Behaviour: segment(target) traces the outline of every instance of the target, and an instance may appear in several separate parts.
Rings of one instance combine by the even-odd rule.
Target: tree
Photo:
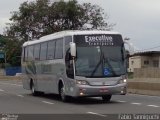
[[[0,52],[2,49],[3,51],[6,44],[6,37],[0,34]]]
[[[14,39],[8,38],[6,42],[5,50],[6,54],[6,59],[7,63],[11,65],[12,66],[20,66],[21,64],[21,56],[20,58],[21,54],[21,50],[22,42],[16,39]]]
[[[29,2],[24,2],[20,5],[19,10],[20,11],[16,11],[12,12],[12,15],[10,19],[13,23],[8,23],[8,25],[5,32],[6,37],[5,41],[1,42],[6,45],[5,46],[4,50],[6,51],[7,55],[7,62],[13,66],[18,66],[20,65],[21,47],[24,42],[29,40],[38,38],[45,35],[64,30],[82,30],[91,29],[106,30],[110,30],[115,25],[113,24],[109,24],[107,21],[107,15],[105,15],[104,10],[100,7],[97,5],[93,5],[90,3],[79,4],[76,0],[70,0],[66,2],[62,0],[58,2],[52,2],[49,0],[35,0],[37,1]]]
[[[67,2],[66,2],[62,0],[58,2],[52,2],[49,0],[38,0],[35,2],[25,2],[20,5],[19,10],[20,11],[13,12],[11,17],[10,20],[14,22],[10,23],[9,23],[7,28],[6,29],[6,34],[11,37],[14,38],[18,38],[16,39],[26,41],[28,40],[41,37],[41,36],[64,30],[82,30],[91,29],[108,30],[112,29],[113,25],[114,24],[108,24],[106,20],[107,20],[107,16],[105,14],[103,9],[97,5],[93,5],[90,3],[79,4],[76,0],[71,0]]]
[[[6,57],[5,56],[6,60],[6,62],[12,66],[20,66],[21,58],[20,60],[21,50],[22,41],[20,41],[16,39],[10,38],[7,36],[0,35],[0,52],[1,52],[5,53]],[[0,63],[3,67],[4,66],[5,60],[5,59],[0,59]]]
[[[0,35],[0,55],[3,55],[1,56],[5,55],[5,51],[4,53],[5,49],[6,41],[4,36],[2,35]],[[5,59],[6,58],[1,57],[0,60],[0,68],[3,68],[4,67]]]

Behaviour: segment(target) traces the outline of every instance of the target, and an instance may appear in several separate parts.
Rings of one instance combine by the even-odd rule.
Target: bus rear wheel
[[[105,102],[109,102],[111,99],[112,95],[104,95],[103,97],[102,95],[102,100]]]

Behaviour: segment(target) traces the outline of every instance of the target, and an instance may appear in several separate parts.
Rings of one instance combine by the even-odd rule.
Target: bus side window
[[[31,45],[32,46],[28,46],[28,61],[32,61],[34,59],[33,56],[33,48],[35,48]]]
[[[49,41],[48,44],[47,56],[47,60],[51,60],[54,59],[55,53],[55,41]]]
[[[23,47],[22,52],[22,61],[25,62],[25,48],[27,47]]]
[[[28,47],[24,47],[24,56],[23,60],[25,63],[28,59]]]
[[[63,57],[63,39],[62,38],[57,40],[56,39],[56,43],[55,54],[55,59],[62,59]]]
[[[34,47],[34,60],[40,60],[40,44],[36,44]]]
[[[40,58],[40,60],[46,60],[47,52],[47,42],[43,42],[45,43],[41,43]]]

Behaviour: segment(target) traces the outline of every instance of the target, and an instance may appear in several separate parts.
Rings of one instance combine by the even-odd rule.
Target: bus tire
[[[103,97],[102,95],[102,100],[105,102],[109,102],[111,99],[112,95],[104,95]]]
[[[59,94],[61,98],[62,101],[64,102],[68,102],[69,99],[68,96],[65,95],[65,89],[63,83],[61,82],[59,86]]]
[[[39,95],[39,92],[35,90],[35,86],[33,80],[31,80],[30,85],[31,91],[33,96],[35,96]]]

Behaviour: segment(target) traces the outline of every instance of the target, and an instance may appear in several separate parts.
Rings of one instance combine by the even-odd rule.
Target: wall
[[[0,76],[6,75],[5,74],[5,70],[4,69],[0,69]]]
[[[129,60],[129,65],[128,72],[134,72],[134,69],[137,68],[142,68],[155,67],[154,62],[155,61],[157,61],[159,65],[157,66],[156,67],[159,67],[160,69],[160,57],[158,56],[132,56],[134,57],[130,57]],[[144,61],[148,61],[149,63],[148,64],[144,64]]]
[[[148,78],[150,79],[136,79],[128,80],[128,93],[137,94],[149,95],[160,96],[160,79]]]
[[[135,68],[134,71],[134,78],[160,78],[160,68],[155,68],[151,67],[153,68]]]
[[[134,72],[134,68],[141,68],[141,56],[133,56],[135,57],[130,57],[129,60],[129,67],[128,71],[130,72]]]
[[[141,68],[154,67],[153,61],[154,62],[155,61],[159,61],[159,57],[153,56],[142,56],[141,59]],[[149,64],[148,65],[144,64],[144,61],[149,61]],[[157,67],[159,67],[158,65]]]
[[[15,73],[21,73],[21,67],[7,67],[6,70],[6,75],[9,76],[13,76],[17,74]]]

